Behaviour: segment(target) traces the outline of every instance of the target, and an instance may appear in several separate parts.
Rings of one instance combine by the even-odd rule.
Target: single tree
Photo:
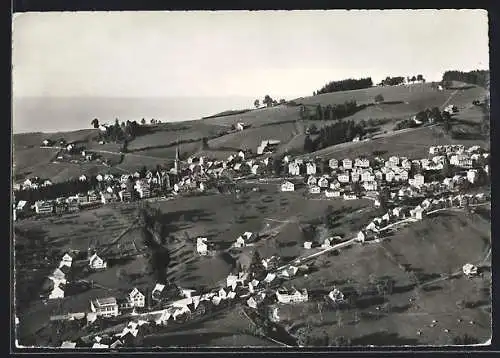
[[[286,100],[284,99],[280,99],[279,102],[281,104],[285,104],[286,102]]]
[[[99,122],[98,118],[94,118],[91,122],[91,124],[95,129],[99,128]]]
[[[412,76],[411,81],[413,83],[417,80],[415,76]]]
[[[142,118],[141,123],[143,125],[147,124],[146,123],[146,122],[145,118]]]
[[[418,74],[416,80],[419,81],[423,81],[423,75],[422,74]]]
[[[309,135],[306,135],[305,139],[304,140],[304,151],[307,153],[309,153],[313,151],[313,142]]]
[[[254,102],[254,104],[255,108],[259,108],[260,107],[260,103],[259,99],[256,99]]]
[[[376,95],[374,99],[376,103],[380,103],[384,101],[384,98],[382,94],[377,94],[379,95]]]
[[[268,95],[267,94],[264,98],[263,102],[267,107],[271,107],[273,103],[273,99]]]

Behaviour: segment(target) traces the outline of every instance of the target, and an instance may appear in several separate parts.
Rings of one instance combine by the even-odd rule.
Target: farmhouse
[[[165,286],[166,285],[157,283],[152,291],[151,296],[152,299],[156,301],[162,300],[161,299],[161,298],[164,288],[165,290]]]
[[[89,259],[89,264],[90,268],[95,269],[104,269],[107,267],[107,263],[101,258],[96,254],[94,253]]]
[[[307,302],[308,300],[308,293],[306,289],[301,290],[303,291],[298,291],[297,289],[293,289],[291,293],[287,290],[282,288],[276,291],[276,295],[277,299],[280,303],[296,303]]]
[[[72,258],[67,252],[63,257],[60,263],[59,268],[63,267],[64,266],[71,267],[72,265]]]
[[[341,192],[338,190],[326,190],[325,192],[325,196],[328,198],[337,197],[337,198],[341,196]]]
[[[477,275],[478,271],[478,269],[476,266],[469,263],[468,263],[463,266],[463,273],[468,277],[474,276]]]
[[[201,256],[205,256],[208,254],[208,250],[207,239],[208,238],[200,237],[198,238],[197,239],[197,253]]]
[[[55,285],[48,298],[51,299],[59,299],[64,298],[64,292],[60,287],[59,285]]]
[[[115,297],[108,297],[106,298],[100,298],[91,300],[90,303],[91,311],[101,316],[108,317],[118,316],[118,305]]]
[[[290,192],[294,191],[294,184],[291,182],[287,181],[282,184],[281,185],[281,191],[284,192]]]
[[[141,308],[145,306],[145,296],[136,288],[135,288],[129,293],[128,298],[133,308],[134,307],[141,307]]]

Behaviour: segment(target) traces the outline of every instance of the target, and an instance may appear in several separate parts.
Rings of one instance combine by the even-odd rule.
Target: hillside
[[[454,82],[454,89],[436,90],[430,84],[378,87],[350,91],[329,93],[310,97],[299,98],[294,101],[296,105],[284,104],[269,108],[263,108],[233,113],[231,111],[199,120],[171,123],[165,123],[148,126],[146,134],[137,137],[127,144],[128,153],[122,156],[120,145],[109,143],[102,145],[98,144],[95,139],[99,133],[95,130],[87,129],[70,132],[45,134],[41,133],[21,134],[14,135],[14,158],[18,180],[26,176],[54,177],[58,180],[64,180],[82,173],[96,173],[100,171],[113,171],[123,172],[137,169],[145,165],[150,167],[166,164],[175,157],[176,143],[180,143],[182,157],[201,152],[201,140],[207,137],[209,147],[203,151],[217,158],[224,158],[241,149],[251,149],[254,153],[261,140],[277,139],[282,142],[277,152],[302,152],[306,128],[313,123],[319,128],[333,122],[300,120],[300,107],[296,104],[303,104],[313,109],[318,104],[323,106],[341,104],[347,101],[355,100],[358,105],[368,105],[344,120],[358,121],[372,119],[386,119],[385,124],[377,128],[379,133],[388,132],[385,138],[374,142],[355,143],[357,151],[373,151],[379,142],[385,146],[387,151],[394,152],[403,139],[392,139],[391,133],[395,123],[425,109],[435,107],[443,108],[448,104],[455,104],[461,111],[458,116],[461,126],[475,129],[483,115],[472,104],[472,100],[483,99],[487,92],[484,88]],[[64,163],[52,163],[58,150],[37,148],[45,138],[52,139],[64,138],[68,142],[77,142],[112,161],[112,168],[94,162],[83,165]],[[410,140],[404,139],[409,151],[437,142],[435,138],[426,134],[429,128],[415,129]],[[236,131],[231,128],[239,121],[251,126],[243,131]],[[352,145],[348,144],[324,149],[321,153],[327,153]],[[374,99],[379,93],[384,97],[384,103],[374,104]],[[449,138],[440,137],[441,141],[454,141]],[[474,141],[464,141],[468,145]],[[406,136],[404,129],[400,134]]]

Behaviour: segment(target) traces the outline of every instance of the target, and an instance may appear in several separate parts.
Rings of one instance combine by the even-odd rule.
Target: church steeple
[[[178,173],[179,167],[179,144],[178,146],[179,141],[177,138],[176,154],[175,159],[174,166],[176,173]]]

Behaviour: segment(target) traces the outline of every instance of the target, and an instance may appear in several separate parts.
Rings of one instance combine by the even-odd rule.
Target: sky
[[[388,76],[402,76],[422,74],[427,81],[440,80],[445,70],[489,69],[487,12],[483,10],[322,10],[318,11],[254,11],[110,12],[58,12],[13,14],[13,97],[179,97],[254,96],[289,97],[310,95],[329,81],[370,76],[375,83]]]

